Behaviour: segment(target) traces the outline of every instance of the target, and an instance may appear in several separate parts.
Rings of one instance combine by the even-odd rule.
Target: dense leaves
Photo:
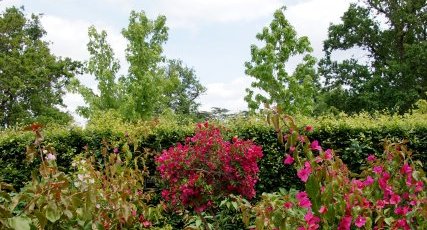
[[[80,64],[68,58],[63,59],[57,57],[52,54],[48,46],[48,42],[42,40],[46,33],[40,23],[39,16],[35,15],[28,17],[25,16],[22,9],[14,8],[8,8],[0,14],[0,127],[6,127],[15,125],[19,123],[27,123],[36,120],[44,122],[52,121],[59,123],[67,123],[71,120],[71,116],[59,110],[57,106],[63,106],[62,97],[65,92],[65,87],[79,70]]]
[[[348,113],[353,113],[365,110],[371,112],[381,110],[385,110],[402,113],[408,111],[418,99],[425,98],[427,73],[426,65],[427,57],[427,5],[425,0],[386,1],[378,0],[365,0],[357,4],[352,4],[342,17],[342,23],[331,25],[328,32],[328,39],[324,41],[324,50],[327,56],[320,61],[320,74],[325,77],[327,94],[326,103]],[[341,61],[334,61],[333,56],[335,50],[364,50],[363,54],[367,54],[367,58],[353,58]]]
[[[314,104],[314,98],[316,91],[315,82],[316,82],[314,66],[316,62],[315,58],[311,55],[312,49],[307,37],[298,37],[295,30],[285,17],[284,7],[274,12],[274,18],[269,27],[265,27],[261,33],[257,34],[257,39],[261,41],[264,46],[260,47],[253,45],[251,47],[251,61],[245,63],[246,70],[246,74],[256,79],[251,84],[252,88],[246,90],[248,94],[245,98],[250,109],[257,109],[264,103],[276,105],[288,114],[311,114]],[[286,63],[290,57],[298,55],[302,56],[302,62],[298,64],[292,74],[286,73]],[[256,92],[260,89],[261,93]]]

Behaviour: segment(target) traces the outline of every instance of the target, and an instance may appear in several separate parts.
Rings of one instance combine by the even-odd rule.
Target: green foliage
[[[169,60],[166,69],[166,77],[171,84],[165,89],[165,95],[168,100],[168,107],[172,109],[175,113],[183,115],[194,115],[197,111],[199,104],[195,101],[200,95],[206,91],[206,88],[202,86],[196,77],[193,69],[185,66],[181,60]]]
[[[6,9],[0,15],[0,117],[0,127],[9,127],[21,123],[29,123],[35,121],[44,122],[69,123],[72,119],[70,115],[60,111],[57,107],[63,106],[62,97],[65,93],[65,86],[69,84],[74,75],[79,72],[80,64],[68,58],[62,59],[53,55],[48,47],[49,43],[43,40],[46,33],[41,25],[39,16],[33,15],[26,17],[21,9],[12,7]]]
[[[122,34],[128,41],[128,45],[125,51],[129,67],[127,75],[119,77],[117,76],[120,69],[120,65],[107,41],[107,35],[105,31],[98,32],[93,26],[89,28],[89,38],[88,49],[91,56],[86,64],[86,72],[94,76],[98,84],[98,93],[93,92],[91,88],[82,85],[75,81],[71,88],[82,95],[87,105],[77,108],[80,114],[91,119],[98,119],[100,114],[105,113],[114,114],[120,120],[135,122],[142,120],[148,120],[163,113],[169,109],[180,115],[194,115],[199,105],[195,100],[206,90],[196,78],[194,70],[185,66],[181,60],[167,60],[163,55],[163,46],[168,37],[165,16],[160,16],[153,20],[149,19],[144,12],[131,11],[128,28],[123,29]]]
[[[287,113],[294,114],[311,114],[314,106],[314,98],[316,91],[316,76],[314,66],[316,62],[315,58],[311,55],[312,49],[307,37],[297,37],[296,31],[290,24],[285,17],[285,8],[283,7],[274,13],[274,18],[269,27],[265,27],[261,33],[257,34],[257,39],[264,43],[264,47],[251,46],[251,61],[245,63],[246,70],[246,74],[256,79],[251,85],[253,89],[247,89],[247,95],[245,99],[248,103],[249,109],[258,109],[262,103],[273,104]],[[285,69],[285,64],[291,56],[302,55],[302,63],[298,64],[293,74],[288,74]],[[261,93],[255,93],[255,89],[261,90]]]
[[[388,1],[381,0],[365,0],[357,4],[352,4],[342,17],[342,23],[329,26],[328,38],[324,43],[325,58],[320,61],[319,73],[326,78],[327,104],[347,113],[356,113],[362,111],[372,112],[386,110],[392,112],[403,113],[411,109],[414,103],[419,99],[426,99],[427,83],[426,79],[427,43],[426,37],[427,11],[425,0]],[[366,64],[361,60],[353,58],[341,62],[332,60],[333,51],[353,49],[353,48],[363,49],[368,55],[369,59]]]
[[[11,212],[2,214],[0,221],[6,224],[1,228],[12,229],[53,229],[57,228],[78,229],[139,229],[143,228],[158,229],[171,229],[162,223],[163,218],[161,214],[163,209],[161,205],[153,206],[148,204],[153,196],[151,192],[146,192],[144,186],[144,180],[147,175],[148,171],[144,164],[146,156],[142,155],[133,157],[135,150],[132,143],[125,139],[111,143],[103,139],[101,149],[93,151],[87,148],[85,152],[73,158],[72,172],[67,174],[58,169],[57,162],[57,157],[61,155],[50,144],[44,144],[39,125],[33,125],[31,128],[36,135],[36,140],[27,147],[27,161],[39,159],[40,165],[38,172],[33,172],[31,181],[26,184],[24,188],[11,199],[7,196],[1,207]]]
[[[365,165],[364,160],[369,154],[381,155],[383,151],[383,144],[385,139],[394,141],[405,140],[409,141],[408,146],[413,152],[413,158],[422,162],[427,162],[427,118],[425,114],[417,114],[402,116],[393,116],[379,115],[375,117],[366,114],[357,116],[328,116],[315,118],[297,117],[298,123],[302,125],[313,124],[313,132],[308,134],[311,139],[319,140],[320,144],[326,148],[332,148],[343,160],[353,172],[360,172]],[[172,146],[179,142],[184,143],[185,138],[194,134],[194,124],[190,122],[184,122],[172,114],[163,116],[151,121],[143,121],[136,123],[128,123],[116,120],[114,115],[110,114],[107,116],[103,116],[90,122],[87,129],[58,127],[46,128],[44,135],[44,140],[62,154],[57,156],[57,165],[63,172],[69,172],[72,157],[84,150],[85,146],[90,149],[96,150],[100,156],[102,139],[113,141],[128,136],[137,147],[139,152],[144,153],[144,149],[159,152]],[[277,191],[279,187],[300,189],[302,185],[295,175],[295,170],[283,165],[284,149],[277,141],[277,134],[274,129],[265,125],[264,117],[244,117],[224,121],[225,126],[228,127],[227,138],[235,136],[244,139],[251,139],[258,145],[263,146],[264,157],[258,163],[260,170],[260,179],[256,186],[257,193]],[[32,142],[32,136],[25,132],[9,130],[0,133],[0,176],[4,181],[13,185],[17,189],[21,188],[25,182],[30,180],[31,171],[36,165],[26,163],[24,153],[27,145]],[[151,175],[155,173],[154,158],[148,158],[146,163]],[[425,164],[423,169],[427,171]]]

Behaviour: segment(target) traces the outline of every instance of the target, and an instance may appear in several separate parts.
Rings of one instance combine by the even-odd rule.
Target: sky
[[[228,109],[232,112],[246,110],[247,106],[244,101],[245,89],[250,86],[251,78],[245,75],[244,62],[250,60],[250,44],[258,44],[255,35],[271,22],[274,11],[282,6],[287,6],[285,16],[295,28],[299,36],[308,36],[314,50],[313,55],[320,59],[323,55],[321,42],[327,38],[327,29],[330,23],[339,23],[341,17],[353,0],[214,0],[31,0],[0,0],[0,11],[13,5],[18,6],[24,6],[26,14],[42,13],[41,23],[47,32],[45,39],[51,42],[51,50],[55,55],[83,61],[88,60],[88,54],[86,46],[88,39],[87,31],[89,26],[93,25],[99,30],[106,30],[108,34],[108,39],[122,67],[121,73],[125,74],[127,70],[124,51],[126,47],[126,41],[121,34],[121,30],[127,26],[130,10],[143,11],[152,19],[160,15],[166,15],[169,31],[169,38],[164,47],[164,55],[170,59],[181,59],[189,67],[194,69],[199,80],[207,89],[206,93],[200,97],[201,110],[208,111],[213,107],[219,107]],[[68,110],[75,116],[76,122],[80,124],[86,122],[80,117],[76,116],[74,111],[78,105],[83,105],[85,101],[77,94],[68,94],[63,98]],[[79,77],[82,83],[95,89],[97,84],[92,76],[84,75]],[[290,72],[297,63],[297,59],[291,59],[287,65]]]

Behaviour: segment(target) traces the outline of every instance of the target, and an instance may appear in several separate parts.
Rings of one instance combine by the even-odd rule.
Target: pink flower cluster
[[[292,130],[286,137],[289,152],[285,155],[284,164],[291,165],[297,162],[297,176],[305,183],[313,177],[306,189],[313,189],[313,183],[318,184],[320,188],[318,192],[320,196],[309,197],[305,191],[296,193],[296,205],[287,199],[283,205],[285,210],[302,208],[306,209],[303,226],[297,229],[319,229],[319,225],[324,223],[331,224],[335,219],[327,220],[328,207],[334,207],[335,216],[341,216],[339,221],[335,227],[341,230],[350,230],[352,225],[358,228],[364,228],[367,223],[373,224],[374,229],[390,228],[406,230],[424,220],[408,217],[420,212],[426,214],[427,202],[425,195],[425,188],[423,180],[413,166],[409,164],[410,160],[404,157],[405,153],[399,145],[390,145],[391,149],[385,149],[385,161],[379,161],[373,154],[366,157],[371,170],[365,171],[363,178],[351,179],[349,171],[341,161],[334,159],[333,151],[328,148],[325,152],[317,140],[310,142],[308,138]],[[319,210],[313,210],[312,202],[318,205]],[[306,127],[304,131],[313,131]],[[337,211],[336,207],[344,207]],[[375,219],[379,215],[384,217]],[[390,218],[385,221],[386,216]],[[301,153],[306,153],[302,157]],[[315,216],[313,212],[319,215]],[[294,136],[290,139],[290,135]]]
[[[156,158],[157,168],[162,178],[166,184],[166,188],[162,192],[162,197],[173,206],[192,207],[196,212],[201,212],[213,205],[214,201],[222,196],[230,194],[237,194],[249,199],[255,197],[255,191],[254,187],[258,179],[258,175],[259,169],[256,162],[263,156],[261,147],[257,146],[251,141],[244,141],[234,137],[231,142],[223,139],[220,129],[207,123],[202,124],[198,124],[195,135],[187,139],[184,145],[180,144],[167,150],[164,150],[162,154]]]

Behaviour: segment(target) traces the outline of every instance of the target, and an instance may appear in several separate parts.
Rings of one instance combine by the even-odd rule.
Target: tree
[[[126,58],[129,64],[128,75],[117,77],[120,66],[119,61],[114,57],[114,53],[107,41],[107,33],[103,31],[99,32],[93,27],[89,27],[89,38],[88,49],[91,56],[86,64],[86,72],[94,76],[98,83],[98,93],[94,92],[89,88],[77,83],[73,88],[83,96],[87,106],[78,108],[81,114],[89,118],[98,112],[113,110],[119,113],[126,120],[146,119],[160,113],[165,109],[169,107],[178,114],[187,114],[194,113],[199,105],[195,101],[205,89],[196,78],[193,69],[187,67],[179,60],[167,60],[162,54],[163,46],[168,36],[164,16],[160,16],[154,20],[148,19],[144,12],[131,11],[129,26],[121,32],[129,42],[126,51]]]
[[[117,81],[117,74],[120,68],[119,61],[114,56],[114,52],[110,45],[108,44],[106,31],[98,32],[95,27],[91,26],[88,31],[89,38],[89,42],[87,45],[90,56],[89,60],[86,64],[85,69],[86,72],[94,76],[98,83],[99,94],[94,93],[90,88],[78,83],[74,85],[74,90],[81,94],[87,106],[81,106],[78,108],[78,112],[88,119],[95,111],[118,110],[123,101],[119,83]]]
[[[200,83],[196,77],[194,70],[185,66],[181,60],[169,60],[166,69],[166,77],[170,82],[169,86],[166,90],[165,94],[168,99],[169,97],[168,107],[170,108],[178,114],[189,115],[195,115],[197,111],[200,104],[195,101],[200,95],[206,91],[206,88]]]
[[[314,67],[316,60],[311,54],[312,50],[310,43],[307,37],[298,37],[294,29],[284,16],[285,6],[274,12],[274,18],[269,27],[265,27],[262,32],[257,34],[256,38],[265,44],[260,48],[255,45],[251,45],[251,61],[245,63],[246,69],[246,74],[256,79],[251,85],[253,89],[246,89],[247,93],[246,100],[250,109],[258,109],[261,103],[274,104],[285,112],[291,114],[301,113],[302,114],[309,114],[313,111],[314,98],[316,91],[316,75]],[[288,74],[285,69],[286,63],[290,57],[297,55],[302,55],[302,62],[298,64],[293,74]],[[260,93],[255,93],[254,89],[260,90]]]
[[[329,26],[328,38],[324,43],[325,58],[321,60],[319,71],[326,79],[325,90],[331,93],[326,100],[328,104],[349,113],[358,112],[362,110],[368,111],[383,110],[402,113],[408,111],[417,100],[424,98],[427,87],[427,32],[427,7],[426,0],[364,0],[362,4],[351,4],[348,10],[344,13],[341,24]],[[354,48],[362,49],[367,53],[370,60],[364,63],[360,60],[353,58],[339,62],[332,59],[333,52],[337,50],[346,50]]]
[[[42,39],[46,34],[40,23],[39,16],[33,15],[28,18],[23,14],[23,9],[12,7],[5,10],[0,16],[0,127],[7,127],[22,122],[31,122],[36,120],[45,122],[52,121],[63,123],[67,123],[72,119],[70,115],[60,111],[58,107],[63,106],[62,96],[66,93],[65,88],[69,83],[75,74],[79,72],[80,64],[68,58],[62,59],[51,54],[48,43]]]
[[[121,78],[125,91],[125,99],[126,103],[123,112],[130,119],[148,118],[155,114],[160,112],[167,100],[163,95],[165,84],[165,79],[163,69],[158,65],[166,59],[162,56],[163,48],[163,44],[168,40],[168,29],[165,24],[167,18],[161,15],[154,20],[148,19],[144,12],[139,12],[132,11],[130,16],[128,28],[123,30],[122,34],[129,41],[126,51],[126,58],[129,64],[128,75],[126,78]]]

